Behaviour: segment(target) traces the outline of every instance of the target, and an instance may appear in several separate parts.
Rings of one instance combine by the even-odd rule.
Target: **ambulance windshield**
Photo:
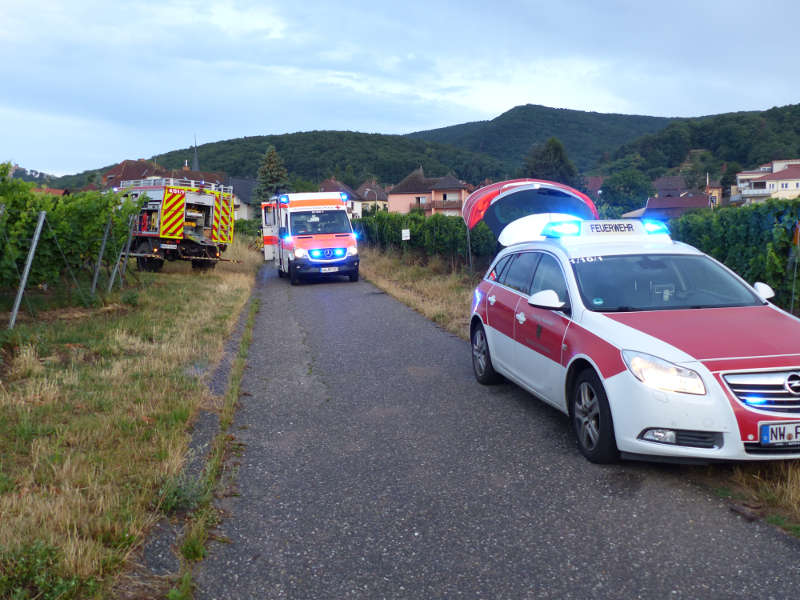
[[[340,233],[351,233],[352,230],[349,219],[344,210],[311,210],[305,211],[292,212],[290,216],[291,235],[335,234]]]
[[[739,280],[717,263],[702,255],[669,255],[639,254],[635,255],[593,256],[573,258],[571,261],[585,306],[591,310],[603,312],[621,312],[650,310],[691,309],[763,305],[762,301]]]

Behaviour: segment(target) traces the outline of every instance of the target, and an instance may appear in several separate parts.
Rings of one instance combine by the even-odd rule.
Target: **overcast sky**
[[[325,129],[402,133],[491,118],[515,106],[528,103],[590,111],[667,116],[695,116],[742,110],[758,110],[800,102],[796,72],[800,3],[793,0],[750,2],[735,0],[650,2],[641,0],[471,1],[357,1],[280,0],[259,2],[224,0],[93,1],[0,0],[0,160],[55,174],[71,173],[190,146],[196,133],[198,144],[245,136]]]

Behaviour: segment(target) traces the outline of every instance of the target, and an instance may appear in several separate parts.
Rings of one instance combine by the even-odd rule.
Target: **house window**
[[[417,196],[415,199],[418,204],[423,204],[427,203],[427,197],[425,196]]]

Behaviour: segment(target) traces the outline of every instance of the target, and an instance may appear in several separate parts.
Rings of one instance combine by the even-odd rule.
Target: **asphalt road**
[[[469,344],[444,331],[366,282],[339,281],[291,286],[271,269],[262,270],[256,292],[261,301],[233,433],[242,446],[241,455],[232,457],[236,493],[217,502],[226,515],[209,547],[209,556],[195,568],[196,598],[370,598],[776,598],[796,597],[800,583],[800,542],[762,522],[746,522],[712,494],[687,482],[685,468],[635,463],[601,466],[588,463],[577,451],[566,417],[510,384],[484,388],[472,378]]]

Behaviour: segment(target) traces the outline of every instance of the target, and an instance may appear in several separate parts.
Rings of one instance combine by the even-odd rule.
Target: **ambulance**
[[[749,461],[800,458],[800,320],[769,302],[774,290],[761,281],[751,285],[722,264],[692,246],[672,240],[665,223],[643,220],[599,221],[584,196],[540,182],[517,182],[466,203],[490,216],[506,249],[501,250],[474,291],[470,321],[471,354],[475,377],[482,385],[508,379],[567,415],[580,452],[592,462],[605,463],[621,458],[680,462]],[[537,202],[546,212],[533,215]],[[531,213],[517,221],[511,219],[525,212]]]
[[[293,286],[302,279],[318,276],[347,276],[352,283],[359,280],[359,258],[357,246],[357,236],[353,230],[347,210],[347,194],[342,192],[282,194],[262,204],[262,230],[264,249],[264,261],[274,261],[279,277],[288,277]]]

